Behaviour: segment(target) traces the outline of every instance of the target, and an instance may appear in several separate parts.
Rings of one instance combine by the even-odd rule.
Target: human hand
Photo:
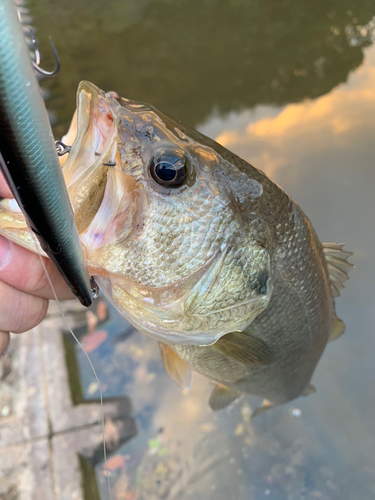
[[[4,237],[0,235],[0,357],[6,350],[10,341],[10,336],[9,332],[20,333],[27,331],[39,324],[45,316],[48,308],[48,300],[54,297],[38,255],[23,248],[11,242]],[[49,259],[43,257],[45,265],[59,300],[73,299],[74,296],[55,267]],[[12,198],[11,193],[4,179],[0,173],[0,198]]]

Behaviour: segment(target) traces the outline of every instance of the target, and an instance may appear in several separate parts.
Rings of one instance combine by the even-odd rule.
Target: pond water
[[[212,387],[203,376],[194,375],[192,391],[184,395],[165,374],[156,343],[133,330],[111,307],[99,328],[102,333],[87,339],[87,329],[81,332],[103,385],[104,397],[130,396],[138,433],[108,457],[113,498],[124,500],[159,499],[214,500],[373,500],[375,496],[375,301],[375,187],[375,90],[374,1],[339,0],[309,2],[242,0],[33,0],[29,2],[46,67],[50,61],[47,37],[52,35],[61,57],[62,71],[56,79],[42,81],[57,139],[66,131],[75,106],[75,94],[79,80],[88,79],[106,91],[114,90],[122,96],[150,103],[176,119],[195,127],[268,174],[301,205],[322,241],[346,242],[355,266],[340,299],[336,300],[338,316],[346,322],[346,334],[326,348],[312,381],[318,392],[267,412],[251,421],[250,412],[260,404],[259,399],[247,397],[226,410],[214,414],[206,404]],[[76,351],[85,400],[98,398],[96,381],[79,350]],[[102,499],[108,497],[102,463],[95,467]]]

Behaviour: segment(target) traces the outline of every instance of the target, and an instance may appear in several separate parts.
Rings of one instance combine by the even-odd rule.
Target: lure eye
[[[188,176],[189,168],[189,160],[183,155],[178,152],[163,152],[152,159],[150,166],[150,173],[155,182],[164,187],[169,188],[177,188],[183,185]]]

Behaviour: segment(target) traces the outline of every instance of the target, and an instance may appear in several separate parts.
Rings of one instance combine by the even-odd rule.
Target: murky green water
[[[120,500],[162,499],[232,500],[373,500],[375,496],[375,371],[374,367],[375,345],[375,226],[374,169],[375,105],[375,48],[372,44],[375,9],[374,1],[331,0],[322,2],[237,0],[52,0],[30,0],[42,52],[48,65],[47,35],[52,34],[61,57],[62,71],[56,79],[42,82],[51,94],[47,106],[54,115],[56,138],[64,134],[74,109],[75,92],[79,81],[86,78],[105,90],[113,90],[129,98],[149,102],[175,118],[197,128],[264,171],[296,199],[311,220],[322,241],[345,241],[356,266],[336,308],[348,327],[344,336],[327,348],[313,378],[317,393],[270,411],[251,422],[250,413],[260,402],[255,398],[244,398],[232,408],[214,415],[208,408],[209,382],[196,375],[191,393],[184,395],[164,373],[155,342],[135,332],[110,309],[110,318],[97,328],[105,333],[91,341],[91,356],[101,378],[105,397],[129,395],[139,434],[112,453],[111,482],[114,497]],[[94,378],[77,350],[85,399],[98,398]],[[96,471],[106,499],[103,469],[98,463]]]

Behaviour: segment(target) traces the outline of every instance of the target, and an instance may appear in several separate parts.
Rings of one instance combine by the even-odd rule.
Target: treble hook
[[[30,35],[31,42],[34,50],[35,60],[35,64],[39,66],[40,64],[41,59],[40,57],[40,53],[35,35],[34,31],[31,26],[28,26],[29,31]]]
[[[39,73],[45,76],[55,76],[60,70],[61,66],[59,56],[51,37],[49,37],[50,43],[55,60],[55,69],[52,71],[47,71],[40,67],[40,60],[41,62],[39,47],[33,30],[29,25],[30,36],[32,45],[34,49],[35,57],[35,61],[32,61],[35,70]]]

